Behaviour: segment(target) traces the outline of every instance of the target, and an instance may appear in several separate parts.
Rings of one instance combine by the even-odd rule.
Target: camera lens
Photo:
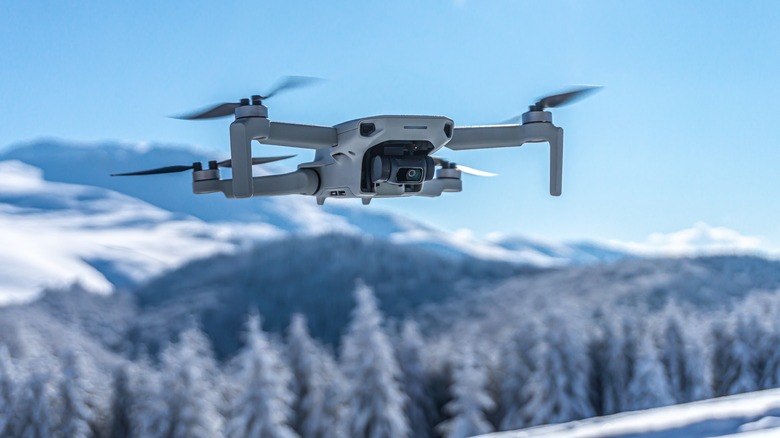
[[[423,181],[423,172],[421,168],[413,167],[403,167],[398,170],[396,178],[399,183],[418,183]]]

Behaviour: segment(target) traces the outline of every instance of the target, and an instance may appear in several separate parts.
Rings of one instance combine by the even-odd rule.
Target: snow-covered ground
[[[206,223],[198,219],[168,212],[136,199],[106,189],[45,181],[39,169],[17,161],[0,162],[0,171],[5,181],[0,190],[0,304],[31,299],[44,287],[63,287],[76,282],[95,292],[110,292],[116,284],[135,283],[179,266],[189,260],[238,248],[240,241],[234,230],[226,226]],[[257,238],[269,238],[280,234],[276,228],[260,223],[246,225],[241,231]]]
[[[599,437],[666,438],[688,438],[730,436],[749,437],[780,437],[780,389],[772,389],[679,405],[658,408],[642,411],[629,412],[560,424],[541,426],[522,430],[482,435],[483,438],[595,438]]]

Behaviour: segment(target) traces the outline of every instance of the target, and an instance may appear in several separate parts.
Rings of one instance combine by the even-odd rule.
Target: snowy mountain
[[[361,232],[377,237],[390,238],[398,243],[420,244],[455,254],[467,254],[475,257],[550,266],[572,262],[609,261],[627,253],[605,248],[603,253],[596,252],[597,244],[578,244],[570,245],[537,241],[523,245],[516,238],[511,244],[501,240],[480,239],[467,233],[447,233],[409,218],[397,216],[387,211],[361,205],[354,201],[330,201],[323,207],[317,206],[312,198],[300,196],[270,197],[239,201],[225,199],[220,194],[200,196],[191,195],[191,180],[185,175],[175,174],[136,178],[109,177],[111,173],[216,159],[213,153],[191,147],[171,145],[130,144],[117,142],[81,143],[50,139],[44,139],[9,147],[0,154],[0,160],[18,160],[41,169],[45,180],[106,188],[136,198],[168,211],[193,216],[207,222],[263,222],[287,231],[302,232]],[[282,163],[254,167],[257,175],[287,170]]]
[[[511,277],[536,272],[537,268],[464,256],[453,258],[441,252],[419,247],[415,248],[371,237],[339,234],[325,234],[318,236],[297,236],[257,243],[251,250],[214,256],[194,261],[141,285],[134,290],[146,318],[167,320],[166,331],[142,330],[141,335],[150,341],[168,339],[195,315],[201,320],[205,331],[213,339],[219,339],[215,347],[219,356],[229,355],[239,345],[241,324],[248,309],[256,309],[265,316],[264,326],[273,331],[282,331],[288,324],[292,314],[298,312],[306,316],[313,333],[320,339],[335,344],[342,332],[353,304],[352,292],[357,282],[363,282],[374,289],[384,312],[389,316],[401,318],[428,303],[438,304],[491,287]]]
[[[3,161],[0,167],[5,182],[0,189],[0,225],[5,232],[0,234],[0,276],[2,283],[0,302],[27,300],[44,287],[61,287],[76,282],[93,291],[107,293],[115,287],[133,284],[178,266],[187,260],[230,250],[240,242],[230,228],[208,224],[194,218],[162,210],[137,199],[101,188],[51,182],[44,180],[40,170],[18,161]],[[260,224],[254,224],[247,228],[253,235],[267,237],[275,234],[271,228]]]
[[[8,182],[0,190],[0,221],[9,232],[0,234],[1,287],[0,302],[29,299],[44,287],[59,287],[78,282],[88,289],[106,293],[116,287],[130,286],[180,266],[189,260],[248,247],[258,240],[281,237],[289,233],[315,235],[323,232],[373,236],[400,245],[427,248],[456,259],[463,257],[540,266],[612,260],[620,255],[607,250],[596,256],[587,255],[577,246],[535,243],[526,245],[498,243],[461,233],[450,233],[383,211],[346,202],[332,203],[324,207],[317,206],[312,199],[296,196],[235,201],[219,196],[195,196],[191,194],[189,178],[181,175],[163,175],[146,178],[111,178],[112,172],[159,167],[167,164],[209,160],[212,156],[193,148],[112,143],[83,144],[49,140],[41,140],[5,150],[0,156],[0,172]],[[260,173],[282,169],[258,167]]]
[[[515,431],[481,435],[484,438],[596,438],[605,437],[618,438],[622,437],[641,438],[694,438],[730,436],[751,437],[780,437],[780,389],[771,389],[673,406],[623,413],[560,424],[542,426]]]

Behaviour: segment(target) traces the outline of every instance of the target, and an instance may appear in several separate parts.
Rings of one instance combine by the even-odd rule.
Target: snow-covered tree
[[[533,355],[539,329],[533,321],[528,321],[519,326],[513,337],[503,348],[501,354],[501,367],[500,390],[502,415],[500,430],[512,430],[526,427],[529,420],[524,409],[528,401],[528,392],[526,386],[535,369],[536,361]]]
[[[16,392],[18,384],[17,380],[18,378],[16,367],[12,361],[6,345],[2,344],[0,347],[0,436],[5,436],[4,430],[13,412],[13,404],[16,398]]]
[[[295,417],[294,428],[303,437],[322,438],[343,436],[343,381],[332,355],[313,340],[310,335],[303,315],[294,314],[288,330],[287,356],[293,373],[293,386],[296,397],[294,408]]]
[[[683,395],[685,402],[699,401],[713,397],[712,380],[712,372],[710,356],[708,347],[699,336],[690,335],[686,345],[687,357],[685,368],[687,384],[687,388]]]
[[[446,438],[464,438],[469,436],[485,434],[493,431],[493,427],[486,417],[486,413],[495,408],[495,403],[487,390],[487,371],[479,362],[472,348],[464,346],[456,358],[450,390],[453,399],[445,405],[444,409],[451,417],[438,425],[436,429]]]
[[[669,386],[671,396],[678,403],[700,400],[711,396],[711,387],[710,370],[705,359],[704,349],[690,333],[692,324],[685,329],[682,323],[683,317],[680,310],[675,307],[670,307],[660,316],[663,318],[661,332],[658,339],[659,357],[664,368]]]
[[[283,363],[277,350],[268,339],[266,334],[262,331],[260,317],[252,314],[247,322],[246,344],[236,359],[238,370],[234,380],[240,388],[230,401],[226,435],[230,437],[248,437],[289,438],[297,436],[289,425],[292,412],[290,406],[293,401],[293,394],[290,390],[290,373]]]
[[[342,368],[348,382],[347,397],[348,404],[346,418],[348,436],[375,438],[394,437],[401,438],[409,435],[409,427],[404,414],[405,396],[401,391],[400,370],[391,342],[382,327],[382,316],[378,309],[376,300],[371,289],[361,284],[356,288],[355,295],[357,304],[352,313],[352,317],[342,342],[341,353]]]
[[[58,420],[58,414],[54,396],[50,374],[43,372],[37,372],[29,376],[17,392],[17,399],[13,407],[13,413],[4,432],[4,436],[24,438],[48,438],[53,436]]]
[[[218,376],[216,365],[208,340],[198,328],[191,328],[181,333],[179,342],[170,346],[162,353],[162,387],[160,393],[165,401],[168,425],[164,428],[166,436],[173,438],[184,438],[213,437],[221,435],[224,420],[219,410],[222,401],[217,380]]]
[[[626,390],[626,403],[625,410],[641,410],[673,404],[674,400],[663,365],[659,359],[659,352],[649,331],[643,330],[639,335],[632,375]]]
[[[403,324],[397,347],[397,355],[402,373],[404,391],[408,398],[405,410],[412,436],[421,437],[429,435],[435,416],[435,407],[427,389],[428,381],[422,355],[425,347],[423,339],[416,323],[407,319]]]
[[[90,404],[89,384],[84,375],[84,367],[81,356],[72,351],[67,351],[63,359],[63,366],[58,395],[61,405],[60,420],[58,428],[63,436],[78,438],[87,437],[92,435],[90,424],[95,417]]]
[[[135,437],[149,437],[154,438],[167,436],[170,425],[169,410],[166,402],[167,397],[164,393],[167,389],[162,387],[162,374],[142,360],[140,363],[128,366],[128,378],[131,383],[130,404],[129,408],[130,436]]]
[[[130,437],[133,430],[132,415],[133,398],[131,388],[131,373],[128,364],[121,364],[113,373],[110,413],[110,436],[114,438]]]
[[[566,422],[593,416],[594,412],[590,402],[588,389],[589,377],[589,365],[587,353],[587,346],[582,333],[574,328],[574,322],[560,315],[553,314],[544,319],[545,331],[535,347],[534,356],[537,362],[526,386],[528,401],[525,406],[525,412],[530,425]]]
[[[758,382],[760,373],[757,362],[757,352],[755,343],[758,336],[758,325],[754,315],[742,314],[737,319],[733,331],[729,331],[723,324],[717,324],[713,329],[713,337],[716,351],[713,357],[713,371],[717,378],[715,391],[717,395],[729,395],[758,390]]]
[[[777,347],[780,346],[780,321],[775,320],[771,331],[767,336],[764,342],[767,347],[766,350],[768,353],[762,372],[760,383],[760,388],[765,389],[776,388],[780,387],[780,348]]]
[[[659,338],[660,359],[666,375],[670,393],[675,402],[680,402],[684,401],[687,385],[685,368],[686,356],[685,342],[683,338],[682,328],[675,313],[668,313],[666,317],[666,321]]]

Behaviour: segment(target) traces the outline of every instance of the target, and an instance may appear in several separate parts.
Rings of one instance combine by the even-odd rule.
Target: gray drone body
[[[456,126],[451,118],[440,116],[375,116],[350,121],[331,127],[269,121],[267,108],[258,95],[235,104],[224,104],[187,118],[194,119],[221,117],[233,112],[235,119],[230,126],[231,159],[220,162],[212,161],[205,170],[199,162],[189,166],[176,166],[120,175],[141,175],[193,170],[193,193],[198,194],[222,192],[227,198],[242,198],[296,194],[315,196],[320,205],[328,198],[361,198],[366,205],[374,198],[418,196],[436,197],[445,192],[458,192],[462,190],[461,172],[487,174],[433,156],[442,149],[464,150],[522,146],[526,143],[548,143],[550,148],[550,195],[559,196],[562,188],[563,130],[552,123],[552,114],[544,109],[568,103],[595,89],[588,87],[542,99],[522,116],[521,123],[481,126]],[[289,157],[252,158],[252,144],[256,141],[263,144],[295,147],[314,150],[314,161],[300,164],[295,172],[276,175],[253,176],[251,166]],[[232,178],[222,178],[219,167],[232,167]]]

